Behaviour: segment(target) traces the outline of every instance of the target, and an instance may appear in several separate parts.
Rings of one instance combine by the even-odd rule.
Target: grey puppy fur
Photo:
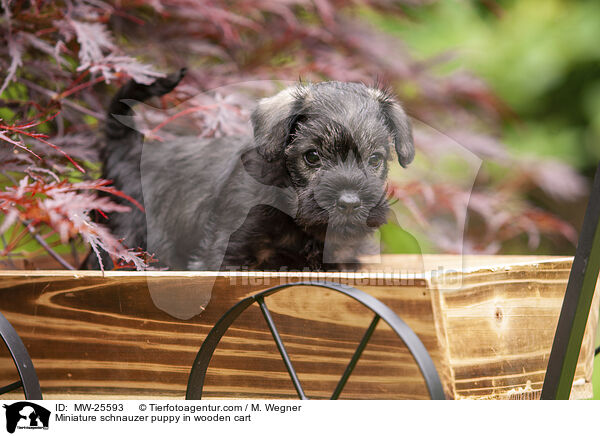
[[[107,143],[103,153],[104,177],[113,180],[115,186],[144,205],[145,213],[139,210],[111,215],[106,223],[130,247],[140,247],[155,254],[161,266],[176,270],[211,270],[244,268],[266,270],[327,270],[356,268],[357,256],[363,253],[374,230],[386,221],[389,208],[385,192],[388,163],[394,152],[403,168],[414,159],[411,125],[404,111],[388,92],[354,83],[329,82],[297,85],[260,101],[252,114],[253,137],[206,139],[184,137],[168,143],[143,144],[143,136],[124,120],[132,115],[131,104],[172,91],[184,75],[184,70],[149,85],[128,82],[116,95],[108,110]],[[103,253],[103,265],[109,269],[113,262]],[[99,263],[90,255],[87,266],[97,268]]]

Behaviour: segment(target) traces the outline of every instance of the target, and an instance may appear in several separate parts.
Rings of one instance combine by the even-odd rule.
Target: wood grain
[[[540,393],[570,271],[571,261],[557,261],[516,267],[482,269],[460,274],[461,288],[452,290],[439,289],[435,294],[439,299],[439,324],[444,326],[451,369],[455,380],[456,398],[538,398]],[[586,397],[591,395],[591,378],[593,366],[594,339],[598,318],[599,292],[595,293],[575,377],[573,397]]]
[[[191,364],[204,338],[223,313],[238,301],[263,289],[284,282],[312,279],[330,280],[350,284],[382,300],[412,327],[429,351],[442,378],[446,394],[451,398],[535,398],[541,383],[568,276],[570,260],[512,257],[393,256],[367,266],[366,273],[262,273],[164,272],[0,271],[0,309],[23,338],[39,375],[45,398],[183,398]],[[355,301],[329,290],[295,287],[266,299],[308,397],[328,399],[374,314]],[[234,323],[217,348],[210,367],[204,389],[206,398],[295,398],[295,391],[258,307],[252,307]],[[428,397],[424,382],[407,349],[386,324],[381,322],[340,398],[388,399]],[[589,392],[594,328],[597,324],[598,298],[596,294],[577,373],[580,393]],[[0,384],[15,381],[17,374],[5,350],[0,350]],[[443,289],[452,280],[452,289]]]
[[[126,273],[101,275],[92,273],[30,274],[3,273],[0,289],[0,307],[25,341],[38,372],[44,394],[49,398],[77,394],[95,396],[168,396],[183,397],[191,364],[205,336],[223,313],[236,302],[276,282],[248,284],[233,287],[231,277],[217,276],[210,302],[202,313],[187,320],[177,319],[157,308],[150,294],[160,288],[167,293],[178,291],[172,283],[204,293],[205,284],[215,278],[199,274],[177,275]],[[294,288],[268,299],[269,306],[307,392],[313,398],[328,398],[373,315],[352,300],[315,288]],[[205,387],[206,396],[238,397],[247,395],[257,397],[294,398],[295,393],[260,312],[253,309],[238,319],[220,345],[214,357]],[[427,396],[424,383],[403,344],[386,325],[380,325],[343,394],[344,398],[423,398]],[[431,296],[422,280],[415,285],[398,288],[372,286],[369,291],[397,310],[402,306],[406,307],[406,321],[410,323],[433,355],[440,355],[430,306]],[[4,359],[0,374],[3,381],[15,378],[14,370],[8,360]],[[292,276],[285,279],[298,280],[306,276]]]

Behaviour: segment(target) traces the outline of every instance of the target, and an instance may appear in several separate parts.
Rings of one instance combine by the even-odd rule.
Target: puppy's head
[[[296,222],[308,232],[317,235],[345,239],[363,236],[385,222],[388,209],[385,190],[388,161],[392,158],[394,149],[401,165],[405,167],[412,161],[414,154],[411,126],[401,106],[386,92],[355,83],[326,82],[317,84],[301,85],[283,91],[273,97],[260,101],[252,116],[256,150],[266,161],[285,167],[289,182],[296,191],[299,201]]]

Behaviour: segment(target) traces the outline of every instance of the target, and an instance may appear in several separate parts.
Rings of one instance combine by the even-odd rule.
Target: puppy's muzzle
[[[362,203],[360,198],[357,192],[348,190],[343,190],[340,195],[336,202],[336,207],[339,212],[346,216],[350,216],[356,213],[360,208]]]

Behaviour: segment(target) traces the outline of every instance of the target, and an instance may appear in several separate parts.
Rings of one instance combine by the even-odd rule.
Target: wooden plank
[[[448,398],[534,398],[538,395],[570,267],[571,259],[518,256],[424,256],[385,256],[381,262],[368,264],[364,273],[259,273],[78,271],[0,271],[0,308],[22,337],[33,359],[46,398],[183,398],[191,364],[205,336],[225,310],[249,295],[283,282],[312,279],[330,280],[355,286],[382,300],[412,327],[428,349],[440,373]],[[328,399],[373,316],[357,303],[331,291],[308,288],[293,288],[266,299],[308,397]],[[295,398],[295,391],[260,312],[256,306],[236,321],[217,349],[207,376],[205,391],[207,397]],[[406,348],[387,326],[381,322],[340,398],[428,398],[424,382]],[[576,377],[578,396],[589,396],[594,328],[597,324],[598,302],[597,294]],[[15,371],[7,355],[0,350],[0,384],[15,381]]]
[[[23,338],[33,359],[46,398],[61,398],[78,394],[98,397],[145,396],[167,396],[183,398],[189,370],[203,339],[225,310],[240,300],[264,288],[264,283],[233,286],[231,277],[218,276],[209,305],[203,313],[188,320],[175,319],[156,307],[149,293],[163,286],[175,293],[172,283],[175,279],[187,289],[202,288],[208,278],[206,274],[177,275],[116,273],[110,274],[60,272],[51,276],[33,272],[28,275],[4,273],[0,287],[0,308]],[[309,288],[295,288],[268,299],[268,303],[308,395],[313,398],[328,398],[373,315],[357,303],[332,292]],[[257,309],[245,314],[235,323],[218,348],[204,389],[208,397],[256,397],[293,398],[295,393],[262,317]],[[402,343],[386,325],[382,324],[377,329],[341,398],[427,398],[427,391],[416,366]],[[443,368],[431,310],[431,295],[422,279],[411,286],[362,286],[368,291],[396,310],[419,335],[439,367]],[[15,378],[11,363],[4,359],[0,368],[1,381]],[[306,277],[289,275],[284,280],[302,279]],[[277,284],[271,279],[267,287]]]
[[[445,326],[450,364],[455,380],[456,398],[539,398],[572,261],[557,261],[552,263],[542,263],[525,266],[481,269],[461,275],[461,288],[457,290],[441,290],[437,294],[440,298],[438,313],[441,317],[440,323]],[[577,368],[575,380],[576,391],[575,397],[589,395],[593,365],[594,335],[598,320],[599,292],[596,292]]]

